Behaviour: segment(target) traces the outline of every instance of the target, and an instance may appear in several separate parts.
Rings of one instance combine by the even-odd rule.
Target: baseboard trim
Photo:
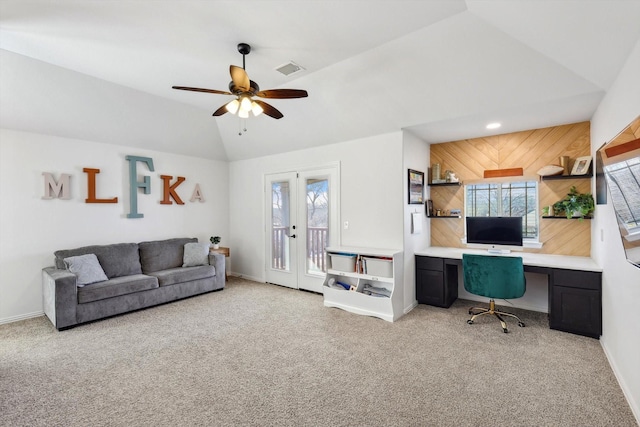
[[[405,315],[409,313],[411,311],[416,307],[418,306],[418,302],[416,299],[412,304],[404,309],[404,313]]]
[[[1,318],[0,320],[0,324],[5,324],[12,323],[28,319],[44,316],[44,312],[43,311],[39,311],[37,312],[33,312],[5,318]]]
[[[261,283],[265,283],[265,282],[264,278],[259,278],[233,272],[228,272],[228,275],[231,276],[245,279]]]
[[[605,337],[601,336],[599,341],[611,368],[625,397],[638,424],[640,427],[640,408],[637,403],[633,401],[633,397],[613,358],[608,350]]]

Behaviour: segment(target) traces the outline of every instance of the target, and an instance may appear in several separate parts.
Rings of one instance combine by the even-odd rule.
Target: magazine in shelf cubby
[[[328,307],[337,307],[353,313],[378,317],[388,321],[394,321],[403,314],[402,269],[402,252],[393,250],[339,247],[337,248],[327,248],[327,272],[323,288],[324,300],[324,305]]]

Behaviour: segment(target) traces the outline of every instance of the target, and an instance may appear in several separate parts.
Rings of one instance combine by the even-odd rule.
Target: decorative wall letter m
[[[71,175],[67,174],[61,174],[59,182],[56,182],[53,174],[46,172],[41,173],[44,177],[44,194],[42,198],[47,200],[55,198],[59,198],[65,200],[70,199],[70,179]]]

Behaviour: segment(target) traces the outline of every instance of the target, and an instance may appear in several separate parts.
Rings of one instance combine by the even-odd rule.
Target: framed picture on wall
[[[424,189],[424,173],[419,171],[408,169],[408,204],[420,204],[424,203],[423,195]]]

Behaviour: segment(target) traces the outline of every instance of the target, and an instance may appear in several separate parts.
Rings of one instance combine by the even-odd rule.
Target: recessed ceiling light
[[[486,125],[486,129],[496,129],[501,127],[501,123],[497,122],[493,122]]]

